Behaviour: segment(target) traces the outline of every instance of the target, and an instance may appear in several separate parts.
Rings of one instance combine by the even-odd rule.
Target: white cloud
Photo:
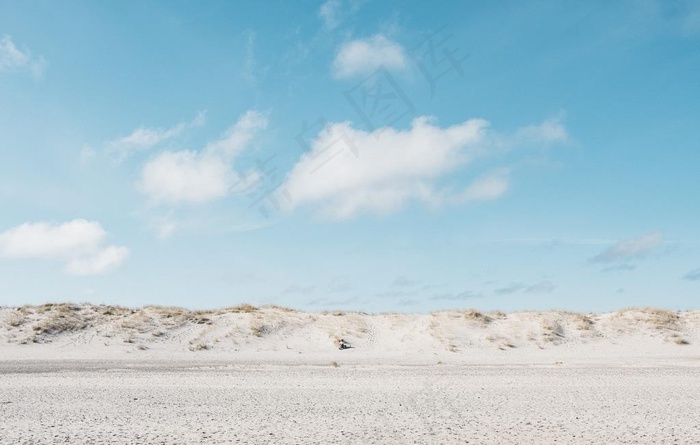
[[[195,118],[189,123],[180,123],[170,128],[165,129],[161,128],[157,128],[139,127],[127,136],[122,137],[109,142],[106,145],[107,152],[114,156],[117,160],[121,161],[139,151],[150,149],[159,144],[180,135],[185,130],[189,128],[202,127],[205,122],[205,112],[199,112]]]
[[[561,113],[557,116],[546,120],[540,124],[527,126],[522,128],[517,131],[514,138],[514,142],[519,144],[528,143],[560,143],[568,141],[569,137],[566,129],[563,123],[564,113]]]
[[[499,169],[488,173],[478,178],[465,189],[460,198],[465,201],[492,200],[500,198],[509,188],[509,175],[510,171],[507,169]]]
[[[340,17],[339,17],[341,6],[342,5],[341,0],[329,0],[322,4],[319,10],[319,15],[322,19],[324,23],[324,28],[331,30],[338,26],[340,22]]]
[[[485,120],[475,119],[446,128],[436,127],[428,117],[420,117],[413,121],[410,129],[401,131],[390,128],[379,129],[374,132],[368,132],[354,128],[350,123],[333,123],[326,126],[312,143],[312,150],[303,156],[292,169],[283,186],[292,197],[291,207],[307,203],[320,204],[328,217],[341,219],[351,217],[362,211],[385,213],[394,212],[407,201],[413,199],[426,202],[435,202],[441,199],[435,189],[435,181],[443,175],[467,163],[479,154],[488,124]]]
[[[105,237],[106,233],[99,223],[82,220],[76,220],[59,225],[44,222],[23,224],[0,233],[0,256],[15,258],[48,258],[61,257],[73,254],[81,254],[95,250]]]
[[[255,58],[255,43],[256,33],[249,31],[246,38],[246,56],[244,60],[243,67],[241,75],[242,75],[243,80],[251,84],[251,85],[255,85],[257,81],[255,74],[256,63]]]
[[[607,263],[620,262],[643,258],[655,248],[663,243],[663,236],[661,232],[653,232],[639,237],[619,241],[614,245],[606,249],[591,259],[591,261]]]
[[[362,5],[366,0],[328,0],[319,7],[319,16],[322,20],[325,29],[330,31],[338,27],[341,23],[349,18],[359,10]]]
[[[181,228],[181,224],[174,220],[170,215],[163,216],[150,218],[149,225],[156,233],[159,239],[166,239],[170,237],[177,231]]]
[[[33,57],[27,49],[23,50],[18,49],[10,36],[6,35],[0,38],[0,72],[21,72],[25,71],[30,72],[36,79],[41,78],[48,62],[42,57]]]
[[[97,252],[93,255],[88,257],[81,257],[70,260],[65,269],[66,273],[73,275],[83,276],[92,275],[99,275],[122,264],[127,257],[129,253],[128,249],[124,247],[110,246]]]
[[[224,197],[233,183],[235,175],[226,161],[216,156],[189,151],[178,151],[176,152],[163,152],[150,161],[144,166],[140,188],[152,201],[173,204],[177,204],[181,202],[194,203],[206,202]]]
[[[4,258],[45,259],[59,259],[67,262],[66,272],[71,274],[86,275],[100,274],[121,264],[129,253],[125,247],[110,246],[104,247],[104,242],[107,236],[106,232],[99,223],[80,219],[61,224],[57,224],[45,222],[27,223],[0,232],[0,257]]]
[[[265,115],[256,111],[248,111],[232,126],[226,131],[223,137],[216,141],[207,145],[204,152],[214,155],[220,156],[227,159],[231,159],[243,151],[258,132],[266,128],[268,121]]]
[[[381,67],[391,70],[401,70],[405,68],[407,64],[405,51],[399,44],[388,39],[383,34],[378,34],[370,38],[354,40],[346,43],[341,46],[333,63],[333,73],[336,78],[346,78],[355,76],[368,74]]]
[[[291,196],[291,202],[286,206],[291,209],[306,204],[320,205],[322,215],[332,219],[347,219],[363,212],[386,214],[394,212],[410,201],[423,202],[435,206],[501,198],[510,188],[510,168],[500,168],[484,173],[460,192],[440,184],[445,176],[462,168],[475,158],[504,153],[515,146],[523,145],[522,134],[534,135],[536,128],[546,128],[544,137],[537,140],[542,143],[566,141],[561,135],[567,133],[563,125],[557,124],[557,131],[550,130],[551,122],[546,120],[543,125],[524,127],[508,137],[489,131],[489,123],[481,119],[473,119],[445,128],[435,125],[432,118],[424,116],[414,119],[409,129],[399,130],[389,127],[369,132],[356,128],[349,122],[328,124],[311,143],[311,150],[299,159],[281,187]]]
[[[187,150],[162,152],[146,163],[143,168],[138,188],[154,202],[167,204],[202,203],[222,198],[228,194],[239,176],[232,168],[231,162],[250,142],[253,137],[267,125],[267,118],[258,112],[248,111],[238,122],[228,129],[222,138],[208,145],[200,152]]]

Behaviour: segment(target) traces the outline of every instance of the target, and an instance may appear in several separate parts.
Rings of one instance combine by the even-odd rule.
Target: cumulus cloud
[[[154,202],[173,205],[202,203],[222,198],[228,194],[233,186],[240,178],[231,165],[233,160],[249,143],[254,136],[267,125],[267,118],[258,112],[249,111],[227,130],[223,137],[209,144],[201,151],[184,150],[162,152],[147,162],[143,168],[138,188]]]
[[[683,276],[684,279],[692,281],[700,281],[700,269],[696,269],[689,272]]]
[[[106,151],[120,161],[125,159],[137,152],[153,148],[159,144],[178,136],[184,131],[189,128],[202,127],[205,122],[205,112],[200,112],[191,122],[187,123],[182,122],[170,128],[158,128],[140,127],[136,129],[129,135],[110,141],[106,145]]]
[[[605,263],[613,263],[617,262],[624,263],[629,261],[643,258],[647,255],[654,249],[663,243],[663,236],[661,232],[653,232],[639,237],[622,240],[610,247],[606,249],[591,259],[592,262]]]
[[[21,50],[17,47],[10,36],[6,35],[0,38],[0,72],[30,72],[36,79],[41,78],[48,62],[42,57],[33,57],[28,49]]]
[[[448,127],[438,127],[431,117],[417,117],[408,129],[400,130],[389,127],[368,131],[356,128],[350,122],[332,123],[325,126],[311,143],[311,148],[294,166],[282,187],[291,196],[290,209],[307,204],[319,206],[321,215],[331,219],[349,219],[361,213],[389,214],[401,209],[407,202],[416,201],[435,206],[501,198],[509,190],[511,170],[507,168],[498,168],[482,174],[460,191],[442,185],[443,179],[449,174],[462,168],[476,158],[506,151],[511,147],[523,144],[520,134],[535,135],[537,126],[527,127],[526,131],[517,130],[514,136],[500,136],[489,131],[489,123],[481,119],[473,119]],[[545,131],[547,141],[563,141],[564,130]]]
[[[348,78],[371,73],[380,68],[391,70],[401,70],[407,67],[407,56],[402,46],[381,34],[364,39],[358,39],[347,42],[341,46],[333,62],[333,75],[337,78]]]
[[[65,271],[70,274],[79,275],[96,275],[117,267],[125,260],[129,252],[127,248],[114,246],[104,246],[104,242],[107,237],[107,233],[99,223],[80,219],[60,224],[46,222],[26,223],[0,232],[0,257],[4,258],[45,259],[58,259],[66,262]]]
[[[437,127],[427,116],[414,119],[410,129],[404,130],[385,128],[370,132],[354,128],[350,123],[333,123],[326,126],[312,143],[310,152],[303,155],[293,168],[284,185],[292,199],[291,207],[307,203],[321,204],[323,213],[332,218],[341,219],[352,217],[361,212],[389,213],[398,209],[409,200],[437,202],[443,199],[436,190],[435,181],[443,175],[469,162],[478,154],[488,124],[485,120],[474,119],[446,128]]]
[[[183,202],[194,203],[211,201],[225,196],[233,183],[235,175],[226,160],[216,156],[189,151],[179,151],[175,152],[163,152],[145,165],[142,174],[141,189],[152,201],[175,204]]]

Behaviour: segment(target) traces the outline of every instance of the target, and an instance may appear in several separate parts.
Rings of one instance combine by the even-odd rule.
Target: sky
[[[274,304],[312,311],[333,309],[414,312],[473,307],[478,309],[607,311],[638,305],[690,310],[700,305],[700,0],[442,2],[346,0],[285,2],[221,1],[64,2],[0,0],[0,306],[62,301],[211,308],[241,304]]]

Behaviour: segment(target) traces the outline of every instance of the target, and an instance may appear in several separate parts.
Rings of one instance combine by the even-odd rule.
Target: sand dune
[[[700,311],[671,311],[651,308],[629,309],[604,314],[584,314],[560,311],[514,313],[466,311],[444,311],[427,314],[372,314],[340,311],[317,313],[307,313],[279,307],[255,307],[248,305],[205,311],[192,311],[180,308],[151,306],[135,309],[114,306],[68,303],[0,308],[0,351],[5,358],[49,358],[186,357],[193,358],[196,354],[235,360],[303,363],[317,363],[340,359],[351,362],[379,363],[492,362],[540,362],[559,357],[571,360],[616,360],[679,358],[697,359],[700,352]],[[346,350],[338,350],[341,339],[352,347]]]

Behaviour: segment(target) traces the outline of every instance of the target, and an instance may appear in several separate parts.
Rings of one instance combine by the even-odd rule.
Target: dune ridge
[[[177,307],[147,306],[140,308],[87,304],[58,303],[45,305],[0,308],[0,350],[5,357],[28,358],[35,356],[51,358],[51,351],[60,351],[61,356],[89,356],[104,357],[125,354],[142,354],[156,357],[198,353],[247,359],[298,361],[337,357],[372,360],[397,358],[407,361],[421,362],[436,358],[454,360],[504,357],[504,353],[519,357],[566,353],[575,357],[577,353],[602,356],[697,356],[700,339],[700,310],[674,311],[651,308],[635,308],[606,313],[579,313],[563,311],[525,312],[482,312],[471,309],[442,311],[427,314],[369,313],[338,311],[310,313],[275,306],[255,307],[247,304],[213,310],[189,310]],[[338,356],[341,340],[351,347]]]

